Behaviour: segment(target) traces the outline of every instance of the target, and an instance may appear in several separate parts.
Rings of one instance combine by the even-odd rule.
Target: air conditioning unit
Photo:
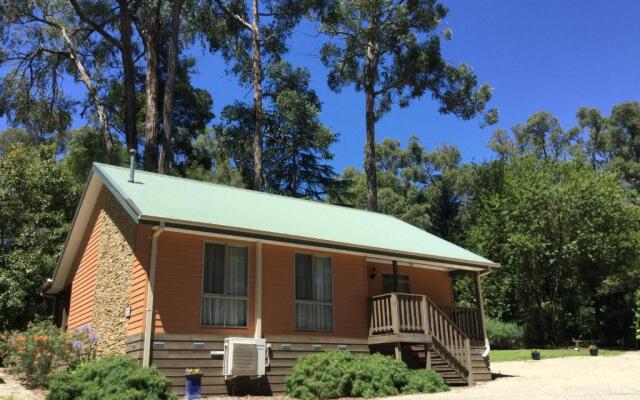
[[[265,375],[265,369],[268,364],[268,357],[266,339],[260,339],[241,337],[227,337],[224,342],[223,376],[227,379],[243,376],[256,377],[260,377]]]

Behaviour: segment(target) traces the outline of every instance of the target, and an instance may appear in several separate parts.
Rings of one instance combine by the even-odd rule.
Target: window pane
[[[325,257],[315,256],[314,259],[315,262],[313,272],[314,276],[313,283],[314,287],[313,300],[323,302],[332,302],[332,284],[331,257]]]
[[[203,293],[211,293],[224,294],[224,259],[225,249],[223,245],[206,243],[205,245],[204,260]]]
[[[295,256],[295,278],[296,300],[312,300],[313,298],[312,266],[312,259],[311,255],[297,254]]]
[[[202,307],[201,324],[211,326],[220,326],[224,325],[224,312],[225,306],[224,299],[212,297],[202,297]]]
[[[398,285],[397,292],[402,293],[410,293],[410,280],[409,276],[405,275],[398,275]],[[393,274],[383,274],[383,293],[389,293],[393,291]]]
[[[296,303],[295,308],[295,321],[296,329],[313,329],[313,325],[312,304],[304,303]]]
[[[247,312],[247,299],[225,299],[225,326],[246,326],[247,322],[246,318]]]
[[[316,305],[316,329],[321,330],[331,330],[333,327],[333,322],[332,305]]]
[[[247,248],[243,247],[227,246],[227,258],[228,256],[226,275],[225,274],[226,281],[224,293],[230,295],[243,296],[247,296]]]

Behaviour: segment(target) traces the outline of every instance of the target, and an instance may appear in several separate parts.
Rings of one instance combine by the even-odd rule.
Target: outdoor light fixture
[[[369,275],[371,279],[375,279],[376,275],[377,275],[377,271],[375,266],[371,268],[370,271]]]

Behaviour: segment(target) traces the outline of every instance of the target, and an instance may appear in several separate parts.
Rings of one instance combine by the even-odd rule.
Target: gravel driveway
[[[640,399],[640,352],[636,351],[608,357],[577,357],[561,358],[538,361],[524,361],[492,363],[491,367],[492,373],[500,375],[496,380],[470,388],[454,388],[451,392],[433,395],[395,396],[395,400],[502,400],[575,399]]]

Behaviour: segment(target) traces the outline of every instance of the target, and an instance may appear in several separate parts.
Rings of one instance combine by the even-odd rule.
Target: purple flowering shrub
[[[67,340],[69,344],[69,368],[74,369],[82,363],[96,358],[96,347],[99,337],[93,330],[92,324],[86,324],[81,327],[69,332]]]

